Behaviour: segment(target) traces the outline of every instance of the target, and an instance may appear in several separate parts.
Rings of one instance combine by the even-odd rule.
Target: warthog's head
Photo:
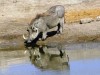
[[[37,37],[39,32],[38,33],[38,28],[36,24],[39,24],[35,22],[30,25],[29,26],[27,29],[28,33],[28,37],[25,37],[23,34],[23,37],[26,42],[27,43],[31,43],[32,41],[33,40]]]
[[[27,29],[28,33],[28,37],[25,37],[25,35],[23,35],[23,39],[28,43],[32,43],[30,42],[35,39],[38,35],[38,29],[36,28],[32,29],[28,28],[30,29]]]
[[[41,29],[43,29],[41,25],[43,25],[44,21],[41,17],[43,15],[38,14],[31,22],[29,25],[28,29],[27,29],[29,36],[26,38],[23,34],[23,38],[28,42],[26,43],[29,43],[37,37]]]

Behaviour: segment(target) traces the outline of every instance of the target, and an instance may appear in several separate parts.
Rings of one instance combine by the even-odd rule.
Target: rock
[[[84,24],[89,23],[95,20],[92,18],[82,18],[84,19],[80,19],[80,24]]]
[[[100,16],[97,16],[96,19],[96,21],[100,21]]]

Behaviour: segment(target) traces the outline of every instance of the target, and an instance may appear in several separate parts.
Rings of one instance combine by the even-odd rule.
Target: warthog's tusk
[[[23,33],[23,39],[26,40],[27,40],[27,39],[24,35]]]

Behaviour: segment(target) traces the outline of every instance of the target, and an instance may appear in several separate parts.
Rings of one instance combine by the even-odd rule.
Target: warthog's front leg
[[[42,39],[43,40],[45,40],[47,36],[47,32],[45,32],[47,31],[43,32]]]

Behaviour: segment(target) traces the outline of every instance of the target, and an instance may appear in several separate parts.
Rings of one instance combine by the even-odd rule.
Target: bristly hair
[[[43,14],[37,14],[35,18],[32,19],[29,25],[33,24],[33,22],[41,17],[46,16]]]
[[[29,25],[32,25],[34,21],[40,18],[40,17],[49,16],[51,14],[45,13],[41,14],[37,14],[35,18],[32,19]]]

